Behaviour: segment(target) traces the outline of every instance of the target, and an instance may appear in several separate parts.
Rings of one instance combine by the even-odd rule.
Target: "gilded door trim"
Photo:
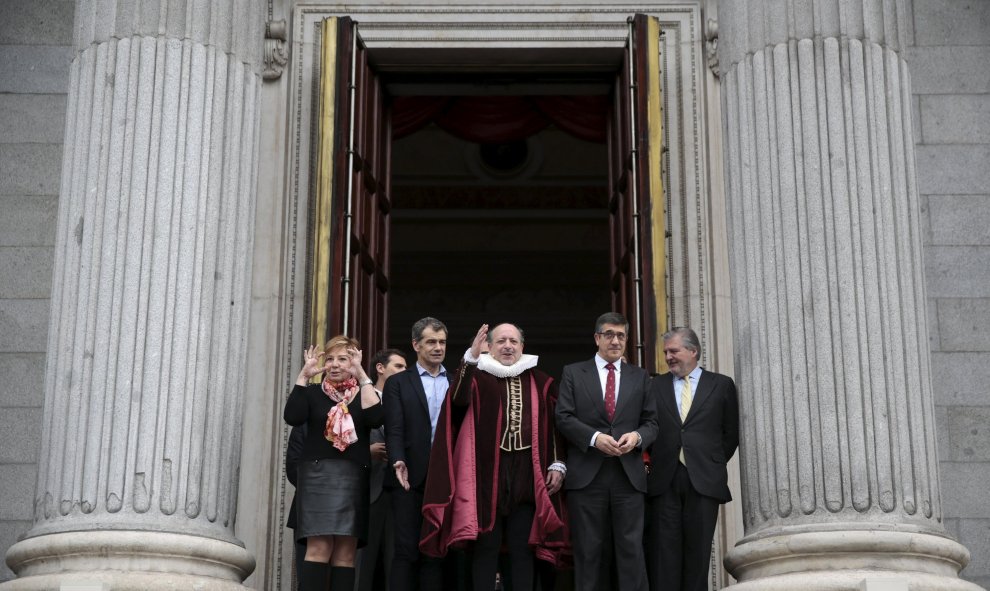
[[[315,206],[313,216],[313,240],[310,272],[312,281],[309,335],[309,342],[321,346],[327,339],[328,316],[330,292],[330,275],[332,239],[331,219],[334,181],[334,143],[336,108],[338,37],[337,32],[339,17],[332,16],[325,19],[322,24],[322,42],[319,117],[317,173]]]
[[[666,200],[664,192],[662,162],[663,144],[662,91],[660,81],[660,26],[658,18],[650,16],[647,20],[646,50],[647,70],[647,103],[646,107],[648,138],[648,152],[647,157],[649,190],[651,206],[650,211],[652,266],[652,290],[655,300],[656,319],[658,336],[666,332],[668,324],[665,237]],[[655,347],[656,367],[661,373],[668,370],[662,352],[662,347]]]

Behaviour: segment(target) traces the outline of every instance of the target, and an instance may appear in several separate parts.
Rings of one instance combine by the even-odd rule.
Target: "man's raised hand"
[[[482,324],[474,339],[471,346],[471,356],[475,359],[481,358],[480,357],[483,345],[487,340],[489,325],[487,324]]]

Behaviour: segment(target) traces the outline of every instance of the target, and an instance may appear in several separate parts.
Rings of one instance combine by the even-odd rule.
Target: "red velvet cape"
[[[437,425],[424,494],[423,514],[424,518],[420,548],[425,555],[443,557],[449,549],[477,539],[479,534],[493,530],[498,505],[499,443],[504,427],[504,413],[501,402],[505,390],[504,379],[477,370],[476,366],[462,362],[445,400]],[[554,412],[557,390],[553,379],[539,370],[531,369],[520,374],[525,396],[529,396],[534,492],[536,510],[528,541],[537,558],[563,567],[571,556],[566,511],[560,491],[552,496],[548,495],[545,483],[547,470],[555,456],[563,462],[564,446],[557,436],[554,424]],[[452,421],[455,403],[462,404],[467,397],[467,412],[458,432]]]

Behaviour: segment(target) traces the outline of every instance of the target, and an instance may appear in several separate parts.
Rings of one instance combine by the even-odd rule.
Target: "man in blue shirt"
[[[385,485],[391,492],[395,537],[395,545],[390,584],[391,591],[441,591],[443,587],[441,561],[420,555],[418,544],[421,530],[423,494],[433,437],[449,384],[446,370],[443,365],[447,342],[447,329],[443,322],[431,317],[424,317],[412,326],[412,345],[418,357],[413,367],[392,376],[385,383],[383,394],[385,418],[386,448],[393,470],[386,478]]]
[[[675,328],[662,336],[664,356],[670,371],[655,378],[651,383],[649,393],[657,409],[659,436],[650,448],[651,468],[648,478],[646,538],[648,573],[651,591],[707,591],[707,577],[712,541],[717,521],[719,505],[731,500],[726,465],[738,446],[739,432],[738,396],[734,382],[730,377],[703,369],[700,365],[701,343],[696,333],[689,328]]]

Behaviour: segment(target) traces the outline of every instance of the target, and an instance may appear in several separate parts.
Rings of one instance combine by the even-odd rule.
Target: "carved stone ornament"
[[[708,66],[716,78],[719,78],[718,45],[718,23],[715,19],[709,18],[706,23],[705,32],[705,50]]]
[[[266,23],[265,32],[263,61],[264,65],[262,74],[265,80],[275,80],[281,76],[288,59],[287,32],[286,20],[270,20]]]

